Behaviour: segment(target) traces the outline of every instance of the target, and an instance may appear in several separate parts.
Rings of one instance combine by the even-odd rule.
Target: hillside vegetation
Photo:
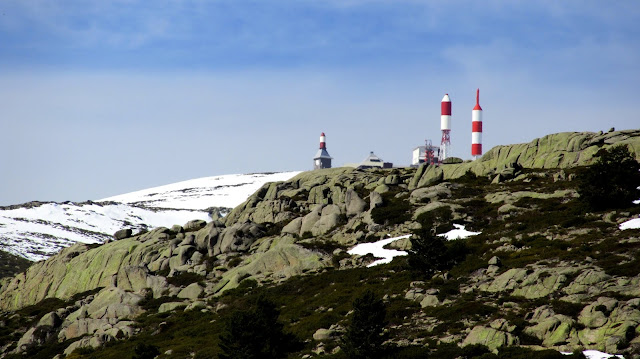
[[[267,184],[222,219],[207,223],[197,220],[170,228],[159,228],[99,245],[73,245],[46,261],[33,264],[27,271],[2,280],[0,342],[3,357],[66,358],[185,358],[252,357],[230,355],[230,348],[251,348],[255,342],[287,344],[258,346],[272,357],[370,357],[370,352],[353,343],[368,342],[379,358],[533,358],[571,358],[558,353],[592,349],[640,356],[640,229],[619,230],[619,224],[640,215],[640,206],[630,203],[595,206],[587,201],[580,184],[600,158],[617,145],[626,146],[637,158],[640,154],[640,130],[604,133],[572,133],[549,135],[532,143],[494,148],[479,161],[433,167],[362,170],[342,168],[304,172],[289,181]],[[390,247],[410,251],[411,255],[395,258],[391,263],[368,268],[373,256],[351,256],[346,252],[356,244],[413,233],[413,238],[394,241]],[[463,239],[442,242],[436,235],[452,230],[455,223],[480,234]]]

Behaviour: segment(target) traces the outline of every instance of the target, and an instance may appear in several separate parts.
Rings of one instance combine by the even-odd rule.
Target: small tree
[[[386,324],[386,308],[382,300],[376,298],[372,291],[367,291],[361,296],[355,299],[353,303],[353,314],[342,341],[343,349],[348,358],[353,359],[367,359],[380,358],[383,350],[383,343],[386,338],[384,331]]]
[[[294,350],[298,342],[294,336],[284,332],[282,324],[278,322],[279,313],[273,302],[261,297],[249,309],[233,312],[225,325],[224,331],[220,336],[220,348],[224,352],[218,356],[222,359],[238,359],[281,358],[286,357],[288,352]]]
[[[468,249],[463,240],[458,240],[447,242],[440,237],[434,235],[428,231],[422,231],[418,234],[414,234],[411,238],[411,247],[408,260],[409,265],[412,269],[425,276],[429,276],[438,271],[451,269],[457,263],[465,259]]]
[[[578,177],[579,188],[578,192],[582,200],[593,209],[597,210],[601,210],[609,208],[623,208],[629,206],[633,200],[640,199],[640,192],[637,188],[640,184],[640,165],[632,154],[624,144],[607,149],[602,149],[595,155],[598,157],[594,164],[585,169]]]

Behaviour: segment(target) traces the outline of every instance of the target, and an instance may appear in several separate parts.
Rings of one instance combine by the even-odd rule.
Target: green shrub
[[[153,359],[160,354],[158,347],[143,343],[139,343],[134,349],[134,354],[132,359]]]
[[[396,191],[389,191],[382,194],[383,202],[381,206],[374,208],[371,212],[371,216],[375,223],[387,225],[395,225],[403,223],[411,219],[411,203],[405,198],[397,198],[394,196],[400,192]]]
[[[606,149],[601,149],[596,154],[597,159],[594,164],[586,168],[583,172],[579,173],[578,178],[580,198],[593,209],[597,210],[601,210],[609,208],[622,208],[631,206],[633,200],[640,198],[640,192],[637,188],[640,181],[640,165],[625,144]]]
[[[438,271],[449,270],[456,264],[462,261],[469,252],[463,240],[458,240],[445,242],[445,240],[440,237],[427,232],[422,232],[421,235],[414,235],[410,238],[412,247],[409,251],[409,258],[408,263],[413,270],[422,275],[428,277]]]
[[[440,320],[444,321],[446,324],[458,322],[468,318],[478,318],[491,316],[497,312],[497,308],[485,304],[472,298],[466,299],[461,298],[447,306],[442,306],[430,307],[423,309],[423,312],[429,316],[433,316]]]
[[[192,283],[200,282],[204,282],[205,278],[204,276],[195,273],[189,272],[182,272],[178,274],[167,278],[167,282],[175,286],[186,286]]]
[[[383,331],[387,323],[385,319],[386,315],[386,308],[382,300],[376,298],[373,292],[367,291],[361,296],[355,299],[353,303],[353,313],[346,331],[342,340],[342,346],[344,351],[348,358],[355,359],[372,359],[377,357],[377,354],[383,351],[383,343],[386,339],[386,335]]]
[[[584,305],[579,303],[574,303],[561,300],[552,300],[550,304],[555,312],[559,314],[565,315],[573,318],[577,317],[584,307]]]
[[[171,302],[176,300],[174,297],[164,296],[157,298],[153,298],[153,294],[149,293],[144,299],[139,302],[139,305],[145,310],[150,310],[157,311],[160,305],[164,303]]]
[[[230,258],[230,259],[227,264],[228,269],[229,268],[233,268],[239,265],[243,262],[243,260],[241,256],[237,256]]]
[[[220,347],[222,351],[219,358],[223,359],[274,358],[284,358],[290,352],[299,347],[299,342],[293,335],[285,333],[282,324],[278,322],[279,312],[276,308],[274,303],[260,296],[248,309],[236,311],[232,314],[225,324],[223,332],[220,336]]]
[[[328,240],[312,240],[314,241],[300,242],[296,243],[309,250],[320,252],[327,254],[332,254],[336,249],[343,248],[340,244],[334,241]]]
[[[448,207],[441,207],[431,211],[425,212],[419,215],[416,220],[421,225],[421,229],[414,232],[415,234],[422,235],[427,235],[435,233],[443,233],[453,228],[451,223],[452,219],[452,210]]]
[[[22,308],[16,312],[20,314],[26,316],[33,317],[37,319],[47,313],[60,308],[64,307],[67,303],[61,299],[55,298],[46,298],[36,304]]]

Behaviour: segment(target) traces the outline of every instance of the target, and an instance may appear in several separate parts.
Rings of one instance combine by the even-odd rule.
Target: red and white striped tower
[[[482,154],[482,117],[483,111],[479,103],[479,89],[477,89],[476,100],[476,104],[472,111],[472,141],[471,154],[474,160],[479,158]]]
[[[438,158],[440,163],[450,156],[450,142],[451,120],[451,101],[448,94],[445,94],[442,100],[441,105],[441,125],[442,137],[439,154]]]
[[[326,151],[326,139],[325,134],[326,133],[322,132],[320,138],[320,145],[319,149],[325,149]]]

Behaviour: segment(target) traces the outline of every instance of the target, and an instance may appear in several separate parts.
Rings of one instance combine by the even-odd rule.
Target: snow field
[[[211,207],[222,207],[233,208],[240,204],[267,182],[275,182],[287,180],[302,172],[294,172],[246,174],[236,174],[195,179],[175,183],[105,198],[99,201],[112,201],[122,203],[143,205],[148,207],[201,210]]]

